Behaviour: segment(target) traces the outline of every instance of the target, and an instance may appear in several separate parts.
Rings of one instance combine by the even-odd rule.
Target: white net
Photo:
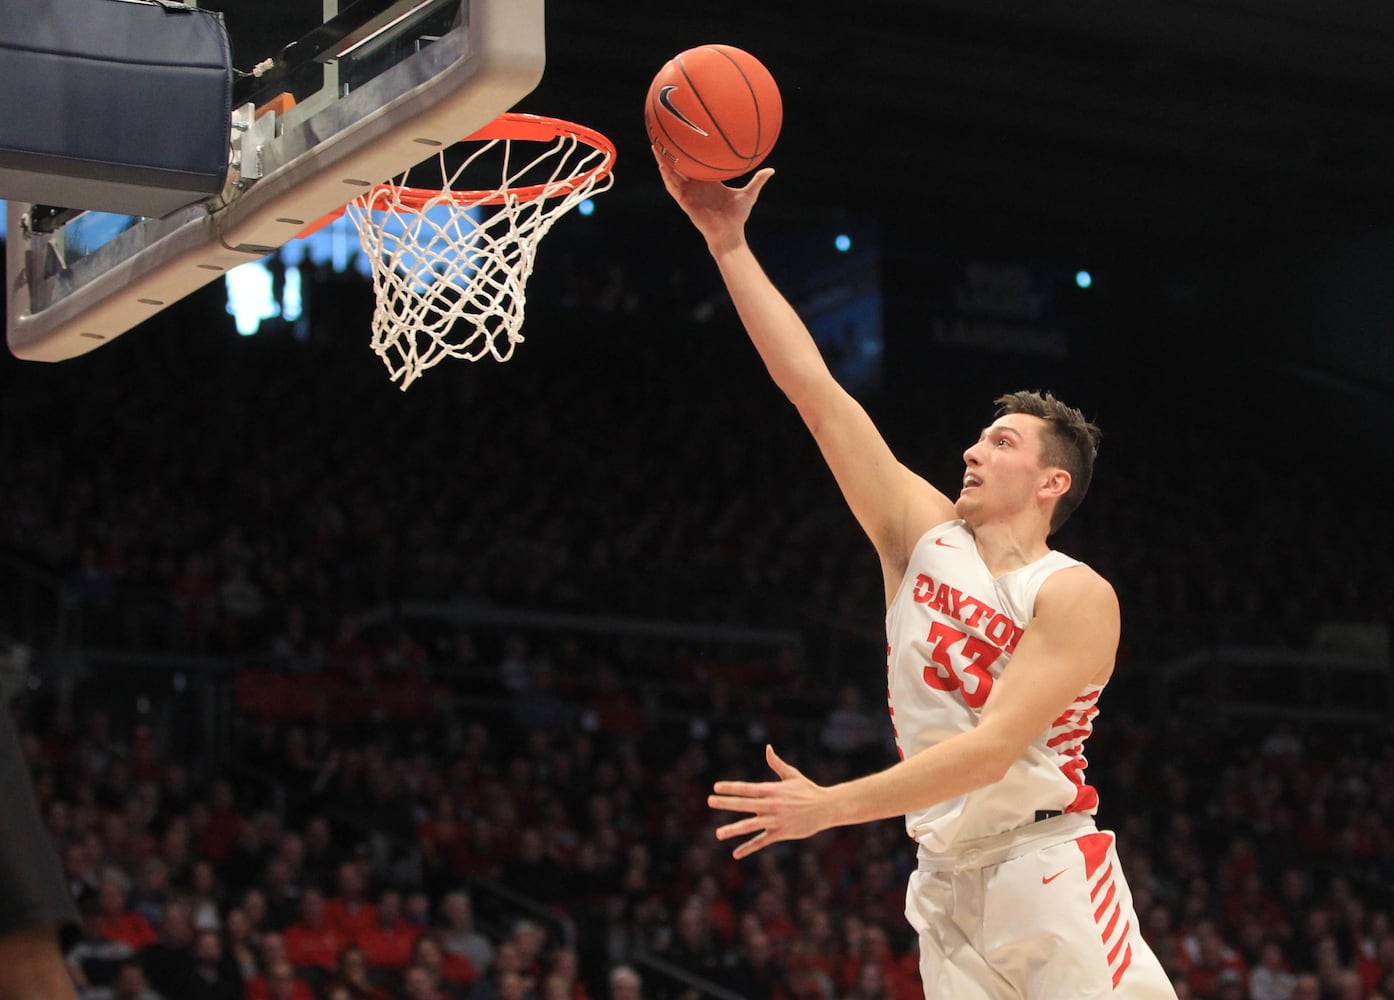
[[[372,266],[376,306],[372,322],[372,346],[403,390],[444,358],[509,360],[522,337],[527,282],[533,270],[537,245],[555,221],[582,201],[611,187],[614,150],[601,135],[565,122],[522,115],[506,115],[471,139],[480,143],[460,165],[450,168],[443,150],[439,157],[443,187],[438,191],[406,187],[405,177],[377,186],[347,207]],[[484,158],[502,156],[500,187],[489,190],[454,191],[452,187]]]

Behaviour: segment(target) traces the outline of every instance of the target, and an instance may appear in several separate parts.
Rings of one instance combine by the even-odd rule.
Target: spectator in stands
[[[557,902],[559,898],[559,888],[564,879],[562,866],[548,849],[547,844],[540,830],[534,827],[527,827],[518,834],[516,856],[504,864],[501,879],[509,888],[534,900],[549,903]]]
[[[441,989],[428,970],[420,966],[410,966],[403,975],[403,1000],[451,1000],[450,996]],[[511,991],[513,984],[509,983],[509,992],[500,992],[495,1000],[521,1000],[520,996]],[[510,974],[513,980],[519,979],[516,974]]]
[[[207,800],[207,819],[199,835],[198,847],[200,856],[215,864],[220,864],[225,860],[238,838],[245,819],[238,809],[231,784],[225,780],[217,780],[212,783]]]
[[[612,969],[608,978],[609,993],[608,1000],[642,1000],[642,979],[635,969],[628,965],[619,965]]]
[[[860,967],[855,985],[851,991],[843,995],[843,1000],[894,1000],[894,995],[886,981],[884,967],[878,962],[865,962]]]
[[[173,1000],[173,997],[165,997],[150,986],[139,961],[129,960],[119,966],[111,985],[82,991],[82,1000]]]
[[[419,931],[426,932],[431,929],[433,917],[433,907],[431,895],[423,889],[415,888],[403,893],[402,900],[402,913],[407,922]]]
[[[1196,925],[1194,933],[1186,939],[1182,953],[1186,976],[1196,994],[1202,997],[1208,997],[1217,993],[1221,974],[1228,971],[1238,975],[1242,985],[1247,979],[1247,969],[1242,958],[1223,938],[1216,923],[1210,919],[1201,919]]]
[[[358,940],[361,934],[374,926],[376,919],[375,908],[367,895],[368,887],[361,865],[356,861],[345,861],[338,866],[335,877],[336,894],[326,901],[324,911],[326,922],[338,930],[345,941]]]
[[[239,976],[245,982],[258,973],[259,967],[257,952],[259,942],[245,911],[240,907],[234,907],[228,910],[223,925],[223,947],[228,959],[236,969]]]
[[[531,993],[540,969],[536,966],[528,967],[525,963],[517,943],[512,936],[498,942],[489,975],[475,982],[471,996],[472,1000],[506,1000],[510,995],[518,993]]]
[[[415,940],[409,965],[426,969],[438,991],[455,1000],[464,1000],[469,996],[472,984],[479,978],[467,960],[453,956],[448,957],[432,935],[421,933]]]
[[[193,947],[194,969],[198,1000],[242,1000],[244,993],[244,983],[240,970],[234,961],[224,951],[222,939],[218,931],[206,930],[197,933]]]
[[[262,889],[252,888],[243,893],[240,908],[246,917],[250,936],[259,943],[261,935],[285,926],[294,918],[292,913],[284,922],[278,922],[272,920],[265,893]]]
[[[320,890],[311,886],[302,893],[299,920],[288,926],[284,933],[287,956],[297,970],[314,970],[321,974],[328,974],[335,969],[340,951],[350,941],[341,930],[327,921],[324,897]]]
[[[534,986],[539,982],[544,970],[544,956],[548,943],[548,934],[541,924],[529,919],[521,919],[516,921],[505,944],[513,949],[517,957],[517,969],[529,982],[530,986]]]
[[[376,905],[368,909],[374,916],[372,924],[358,930],[353,939],[359,945],[370,969],[400,975],[410,962],[415,944],[423,932],[405,919],[402,913],[401,893],[388,887],[378,895]]]
[[[742,926],[739,951],[729,961],[724,971],[723,983],[727,988],[749,1000],[772,1000],[778,991],[784,971],[774,952],[771,940],[757,922],[747,920]]]
[[[130,907],[127,900],[127,886],[123,876],[113,873],[102,878],[97,895],[98,914],[95,927],[104,940],[123,943],[134,953],[156,941],[160,935],[144,916]]]
[[[558,1000],[591,1000],[590,992],[581,976],[580,961],[577,951],[572,947],[560,946],[552,950],[547,964],[546,979],[554,984],[554,988],[560,989],[564,992]]]
[[[853,770],[860,770],[860,764],[880,745],[884,724],[878,719],[874,720],[864,706],[861,687],[847,683],[840,689],[836,705],[825,717],[819,736],[820,744],[838,757],[845,758],[853,764]]]
[[[700,897],[693,896],[678,910],[673,937],[662,953],[662,957],[685,970],[709,980],[720,979],[724,952],[710,926],[706,907]]]
[[[170,892],[169,867],[159,856],[147,859],[139,868],[135,884],[130,895],[130,909],[144,917],[152,926],[159,920],[164,904],[169,900]]]
[[[472,899],[467,892],[455,891],[445,895],[439,905],[440,921],[435,936],[445,953],[447,962],[452,958],[467,961],[477,978],[487,975],[493,962],[494,946],[488,937],[476,929]]]
[[[1281,947],[1277,942],[1270,940],[1262,946],[1259,963],[1251,971],[1249,983],[1249,1000],[1292,1000],[1296,982],[1296,978],[1289,969]]]
[[[342,948],[339,954],[335,976],[332,982],[344,988],[351,1000],[392,1000],[391,994],[371,980],[368,963],[362,950],[355,944],[348,944]]]
[[[267,931],[259,935],[258,942],[258,968],[263,974],[277,961],[289,958],[286,941],[283,933],[279,931]]]
[[[157,939],[140,950],[138,957],[152,989],[169,999],[198,996],[201,983],[198,977],[193,946],[195,938],[191,909],[186,901],[176,898],[167,902],[163,908]]]
[[[83,838],[74,837],[60,850],[60,862],[65,881],[73,898],[79,900],[97,896],[101,879],[96,861]]]
[[[287,881],[287,891],[292,895],[297,895],[303,886],[309,883],[305,876],[304,869],[305,848],[304,841],[300,834],[293,830],[286,830],[278,835],[272,842],[274,846],[271,856],[283,863]]]
[[[461,852],[465,849],[467,842],[467,829],[461,819],[454,797],[446,792],[436,796],[430,817],[417,827],[417,841],[420,845],[429,880],[440,883],[447,882],[459,865]]]
[[[334,842],[332,829],[328,818],[317,813],[306,820],[303,832],[304,848],[302,870],[303,877],[307,884],[325,885],[343,860],[343,853]]]
[[[1292,995],[1292,1000],[1322,1000],[1319,981],[1315,973],[1301,973],[1296,978]]]
[[[64,960],[76,985],[83,989],[109,986],[115,980],[118,968],[134,957],[135,951],[127,941],[108,939],[102,934],[100,926],[100,913],[95,901],[87,901],[79,908],[81,937],[68,948]]]
[[[268,860],[257,888],[265,911],[265,922],[272,927],[283,928],[298,918],[303,905],[302,887],[294,881],[290,864],[285,858],[277,855]],[[249,916],[253,914],[253,907],[248,906]]]
[[[223,909],[222,891],[216,868],[210,859],[200,858],[193,863],[190,870],[190,882],[187,895],[194,926],[197,930],[220,932]]]
[[[246,996],[247,1000],[315,1000],[315,993],[309,982],[299,977],[292,963],[286,959],[279,959],[269,965],[260,989],[248,989]]]
[[[274,847],[281,837],[280,820],[273,811],[262,809],[251,816],[241,825],[236,839],[223,863],[216,868],[220,892],[236,896],[255,883],[270,857]]]

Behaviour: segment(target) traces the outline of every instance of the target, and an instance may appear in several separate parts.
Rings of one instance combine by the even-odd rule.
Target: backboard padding
[[[186,209],[164,219],[145,219],[87,257],[64,261],[61,239],[28,232],[23,221],[30,206],[12,202],[8,207],[7,278],[9,285],[8,345],[15,356],[55,362],[83,354],[105,343],[240,264],[262,257],[296,237],[307,225],[348,203],[364,189],[398,174],[493,120],[538,86],[545,63],[544,0],[461,0],[461,25],[339,99],[298,120],[289,115],[280,133],[240,155],[256,155],[259,178],[227,198]]]

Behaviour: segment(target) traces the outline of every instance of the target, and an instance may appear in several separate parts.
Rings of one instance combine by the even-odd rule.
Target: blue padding
[[[232,74],[229,44],[220,13],[125,0],[0,0],[0,198],[156,218],[211,196],[221,190],[228,171]]]

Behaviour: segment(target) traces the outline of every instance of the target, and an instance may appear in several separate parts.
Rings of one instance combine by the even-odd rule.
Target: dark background
[[[1375,0],[1316,6],[1291,0],[1221,0],[1113,5],[1099,1],[1023,4],[950,0],[750,4],[716,0],[694,5],[550,3],[547,9],[548,64],[542,83],[517,109],[568,118],[607,133],[620,148],[616,182],[582,236],[574,219],[563,224],[646,282],[667,280],[652,269],[671,260],[701,280],[711,268],[688,257],[697,241],[666,197],[648,159],[640,109],[649,79],[668,57],[705,41],[737,44],[763,59],[780,84],[786,105],[783,134],[768,163],[777,169],[752,227],[773,271],[801,248],[838,232],[869,233],[876,249],[892,371],[917,372],[927,327],[970,260],[1026,268],[1078,333],[1071,341],[1072,361],[1144,362],[1144,372],[1185,360],[1185,373],[1233,362],[1230,386],[1294,373],[1330,407],[1356,403],[1368,419],[1389,430],[1387,397],[1394,388],[1394,296],[1388,274],[1394,259],[1394,73],[1394,10]],[[315,22],[319,4],[298,23],[296,7],[271,0],[251,0],[224,10],[234,42],[234,64],[244,69]],[[1096,278],[1089,296],[1058,288],[1083,266]],[[559,265],[544,245],[538,274]],[[814,268],[790,261],[789,282]]]

